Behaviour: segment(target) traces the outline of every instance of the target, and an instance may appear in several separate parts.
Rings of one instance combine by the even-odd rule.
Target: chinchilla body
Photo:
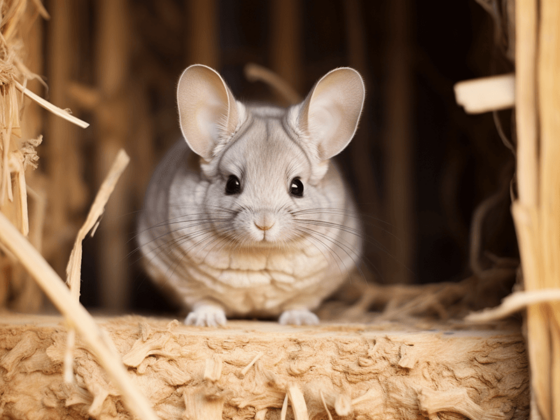
[[[219,75],[205,66],[195,66],[186,70],[179,84],[178,96],[181,125],[184,137],[171,148],[157,168],[148,189],[138,226],[139,242],[145,266],[150,276],[192,310],[186,323],[212,326],[225,323],[225,316],[250,316],[265,317],[282,315],[280,323],[311,324],[319,320],[311,312],[355,270],[362,251],[359,218],[349,189],[331,158],[346,146],[354,134],[363,101],[363,85],[358,74],[350,69],[327,80],[320,91],[322,79],[303,103],[286,109],[245,105],[235,100]],[[359,101],[340,98],[339,85],[362,94]]]

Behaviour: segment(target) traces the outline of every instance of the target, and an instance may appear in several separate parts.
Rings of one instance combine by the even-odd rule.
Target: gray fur
[[[139,241],[146,268],[151,277],[174,294],[193,311],[187,319],[187,323],[212,326],[225,323],[225,316],[277,316],[284,313],[280,320],[284,323],[313,323],[318,319],[308,311],[314,309],[348,277],[361,257],[360,225],[353,200],[334,162],[319,161],[313,141],[302,130],[298,120],[303,104],[286,109],[248,106],[236,102],[238,119],[233,133],[222,133],[219,140],[215,139],[211,158],[196,156],[182,139],[175,144],[156,169],[146,195],[145,206],[139,221]],[[243,190],[237,195],[225,195],[225,186],[229,175],[238,176]],[[289,195],[291,180],[298,176],[304,184],[304,196],[300,198]],[[271,226],[266,231],[260,230],[259,225]]]

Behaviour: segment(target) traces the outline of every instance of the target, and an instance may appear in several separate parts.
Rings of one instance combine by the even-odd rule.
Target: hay
[[[0,3],[0,27],[2,34],[0,38],[0,211],[11,220],[24,236],[30,235],[28,204],[28,188],[26,178],[26,169],[37,167],[38,156],[35,149],[42,143],[42,135],[35,138],[26,138],[22,125],[24,121],[25,97],[30,98],[53,113],[85,128],[88,124],[72,116],[67,112],[49,103],[26,88],[28,81],[41,78],[28,69],[24,62],[25,53],[20,29],[30,17],[28,8],[33,7],[36,14],[49,18],[40,1],[36,0],[30,6],[26,0],[12,0]],[[23,275],[10,259],[0,255],[0,307],[21,300],[37,301],[36,292],[29,287],[29,282],[24,279]],[[34,216],[39,222],[45,215],[36,212]],[[40,231],[34,234],[37,243],[41,236]],[[39,212],[44,211],[44,206],[39,205]],[[42,223],[38,223],[37,229],[42,229]],[[39,194],[30,193],[35,196]]]
[[[123,367],[104,334],[77,300],[79,296],[79,275],[81,260],[81,241],[97,220],[119,176],[128,162],[128,157],[122,152],[118,155],[117,160],[93,207],[87,222],[76,241],[76,245],[68,266],[69,278],[77,298],[73,298],[58,276],[37,251],[25,238],[29,232],[25,170],[27,166],[36,166],[35,148],[41,140],[21,140],[22,131],[20,126],[23,97],[17,94],[18,90],[56,115],[84,128],[89,125],[41,98],[25,88],[29,79],[37,77],[24,66],[22,59],[22,43],[17,30],[24,16],[27,2],[14,0],[0,3],[0,28],[2,32],[0,51],[0,89],[2,105],[0,116],[0,241],[4,255],[0,261],[3,271],[8,272],[8,265],[22,264],[33,277],[69,322],[70,331],[65,354],[66,366],[70,366],[74,344],[74,328],[82,335],[89,348],[95,353],[100,363],[115,380],[121,391],[127,404],[139,418],[154,419],[154,415],[150,407],[129,380]],[[6,299],[11,276],[2,276],[0,288],[4,294],[0,298]],[[71,370],[66,368],[66,382],[71,380]],[[40,3],[36,1],[39,13],[46,14]]]

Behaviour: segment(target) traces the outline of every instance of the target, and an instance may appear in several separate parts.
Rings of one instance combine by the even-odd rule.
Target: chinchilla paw
[[[225,326],[227,321],[224,311],[220,308],[215,306],[207,305],[203,305],[198,307],[188,315],[184,321],[186,325],[191,325],[201,327],[212,327]]]
[[[283,325],[318,325],[320,321],[316,315],[310,311],[306,309],[299,309],[295,310],[290,310],[284,311],[281,315],[279,319],[279,323]]]

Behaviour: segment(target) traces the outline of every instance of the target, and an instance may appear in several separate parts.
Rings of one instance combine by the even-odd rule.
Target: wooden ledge
[[[526,419],[529,411],[529,381],[525,344],[518,328],[493,330],[491,326],[471,329],[461,326],[419,320],[404,324],[327,324],[316,327],[292,327],[262,322],[230,321],[226,328],[212,329],[187,327],[174,320],[129,316],[116,318],[97,317],[97,321],[112,339],[129,373],[162,419],[228,419],[238,418],[277,419],[284,413],[288,418],[307,419],[353,416],[358,419],[381,419],[420,418],[458,414],[471,418],[494,419]],[[0,318],[0,417],[17,418],[130,418],[114,385],[78,339],[74,351],[74,384],[65,384],[63,380],[63,362],[68,340],[62,317],[7,314]]]

